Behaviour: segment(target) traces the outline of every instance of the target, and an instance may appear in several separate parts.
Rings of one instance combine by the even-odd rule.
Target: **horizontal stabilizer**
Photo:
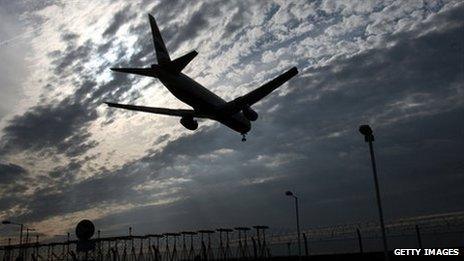
[[[157,77],[158,75],[157,70],[154,68],[109,68],[113,71],[126,73],[139,75],[153,77]]]
[[[197,56],[198,52],[194,50],[174,60],[169,64],[169,68],[171,71],[180,72]]]
[[[171,109],[154,107],[150,107],[131,105],[121,104],[108,102],[104,102],[110,107],[120,108],[123,109],[137,111],[152,113],[165,115],[182,117],[187,116],[195,117],[200,118],[206,118],[204,115],[198,114],[193,110],[189,109]]]

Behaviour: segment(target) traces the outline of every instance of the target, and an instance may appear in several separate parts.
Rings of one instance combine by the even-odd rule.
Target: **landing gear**
[[[245,142],[246,140],[246,134],[242,134],[242,142]]]

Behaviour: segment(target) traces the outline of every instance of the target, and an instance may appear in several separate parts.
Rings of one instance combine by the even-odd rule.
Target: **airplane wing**
[[[193,110],[189,109],[172,109],[153,107],[140,106],[132,105],[121,104],[108,102],[103,102],[106,104],[110,107],[112,107],[130,110],[136,111],[140,111],[145,112],[158,114],[181,117],[188,116],[199,118],[208,118],[204,115],[198,113]]]
[[[153,68],[109,68],[113,71],[127,73],[131,74],[135,74],[144,76],[157,77],[157,71]]]
[[[298,74],[298,71],[296,67],[294,67],[289,70],[275,78],[267,83],[243,96],[239,97],[228,103],[229,107],[229,110],[232,110],[232,112],[239,111],[245,107],[250,106],[256,103],[272,92],[294,76]]]

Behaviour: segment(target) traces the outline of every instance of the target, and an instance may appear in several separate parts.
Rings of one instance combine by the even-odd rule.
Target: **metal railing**
[[[257,259],[267,259],[271,257],[286,256],[296,256],[298,252],[297,235],[294,231],[271,229],[265,226],[252,227],[222,228],[215,230],[186,231],[178,233],[135,235],[130,234],[126,236],[95,238],[95,250],[80,253],[76,252],[77,240],[67,240],[62,242],[36,243],[23,244],[21,248],[17,245],[9,244],[0,247],[0,260],[9,261],[19,257],[25,260],[128,260],[223,260],[238,259],[242,260]],[[422,248],[445,247],[464,247],[464,212],[441,215],[403,219],[397,220],[386,225],[386,229],[390,248]],[[313,255],[343,253],[364,253],[382,250],[380,227],[374,222],[365,222],[307,229],[302,231],[302,253],[306,256]]]

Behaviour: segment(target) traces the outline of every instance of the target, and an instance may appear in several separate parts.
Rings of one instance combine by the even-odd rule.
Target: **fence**
[[[96,245],[93,251],[76,253],[77,240],[69,240],[62,242],[42,243],[38,242],[23,244],[21,248],[17,245],[8,244],[0,248],[0,259],[7,261],[14,260],[20,256],[24,260],[119,260],[125,261],[138,260],[197,260],[264,259],[281,256],[294,256],[298,254],[297,236],[295,232],[280,230],[271,230],[266,226],[223,228],[212,230],[186,231],[177,233],[151,234],[140,236],[130,234],[126,236],[100,238],[99,234],[93,241]],[[390,249],[397,248],[411,248],[464,247],[464,212],[441,215],[403,219],[387,224],[386,228]],[[302,230],[302,255],[313,255],[343,253],[363,253],[381,250],[381,240],[380,229],[376,223],[372,222],[348,224]]]

